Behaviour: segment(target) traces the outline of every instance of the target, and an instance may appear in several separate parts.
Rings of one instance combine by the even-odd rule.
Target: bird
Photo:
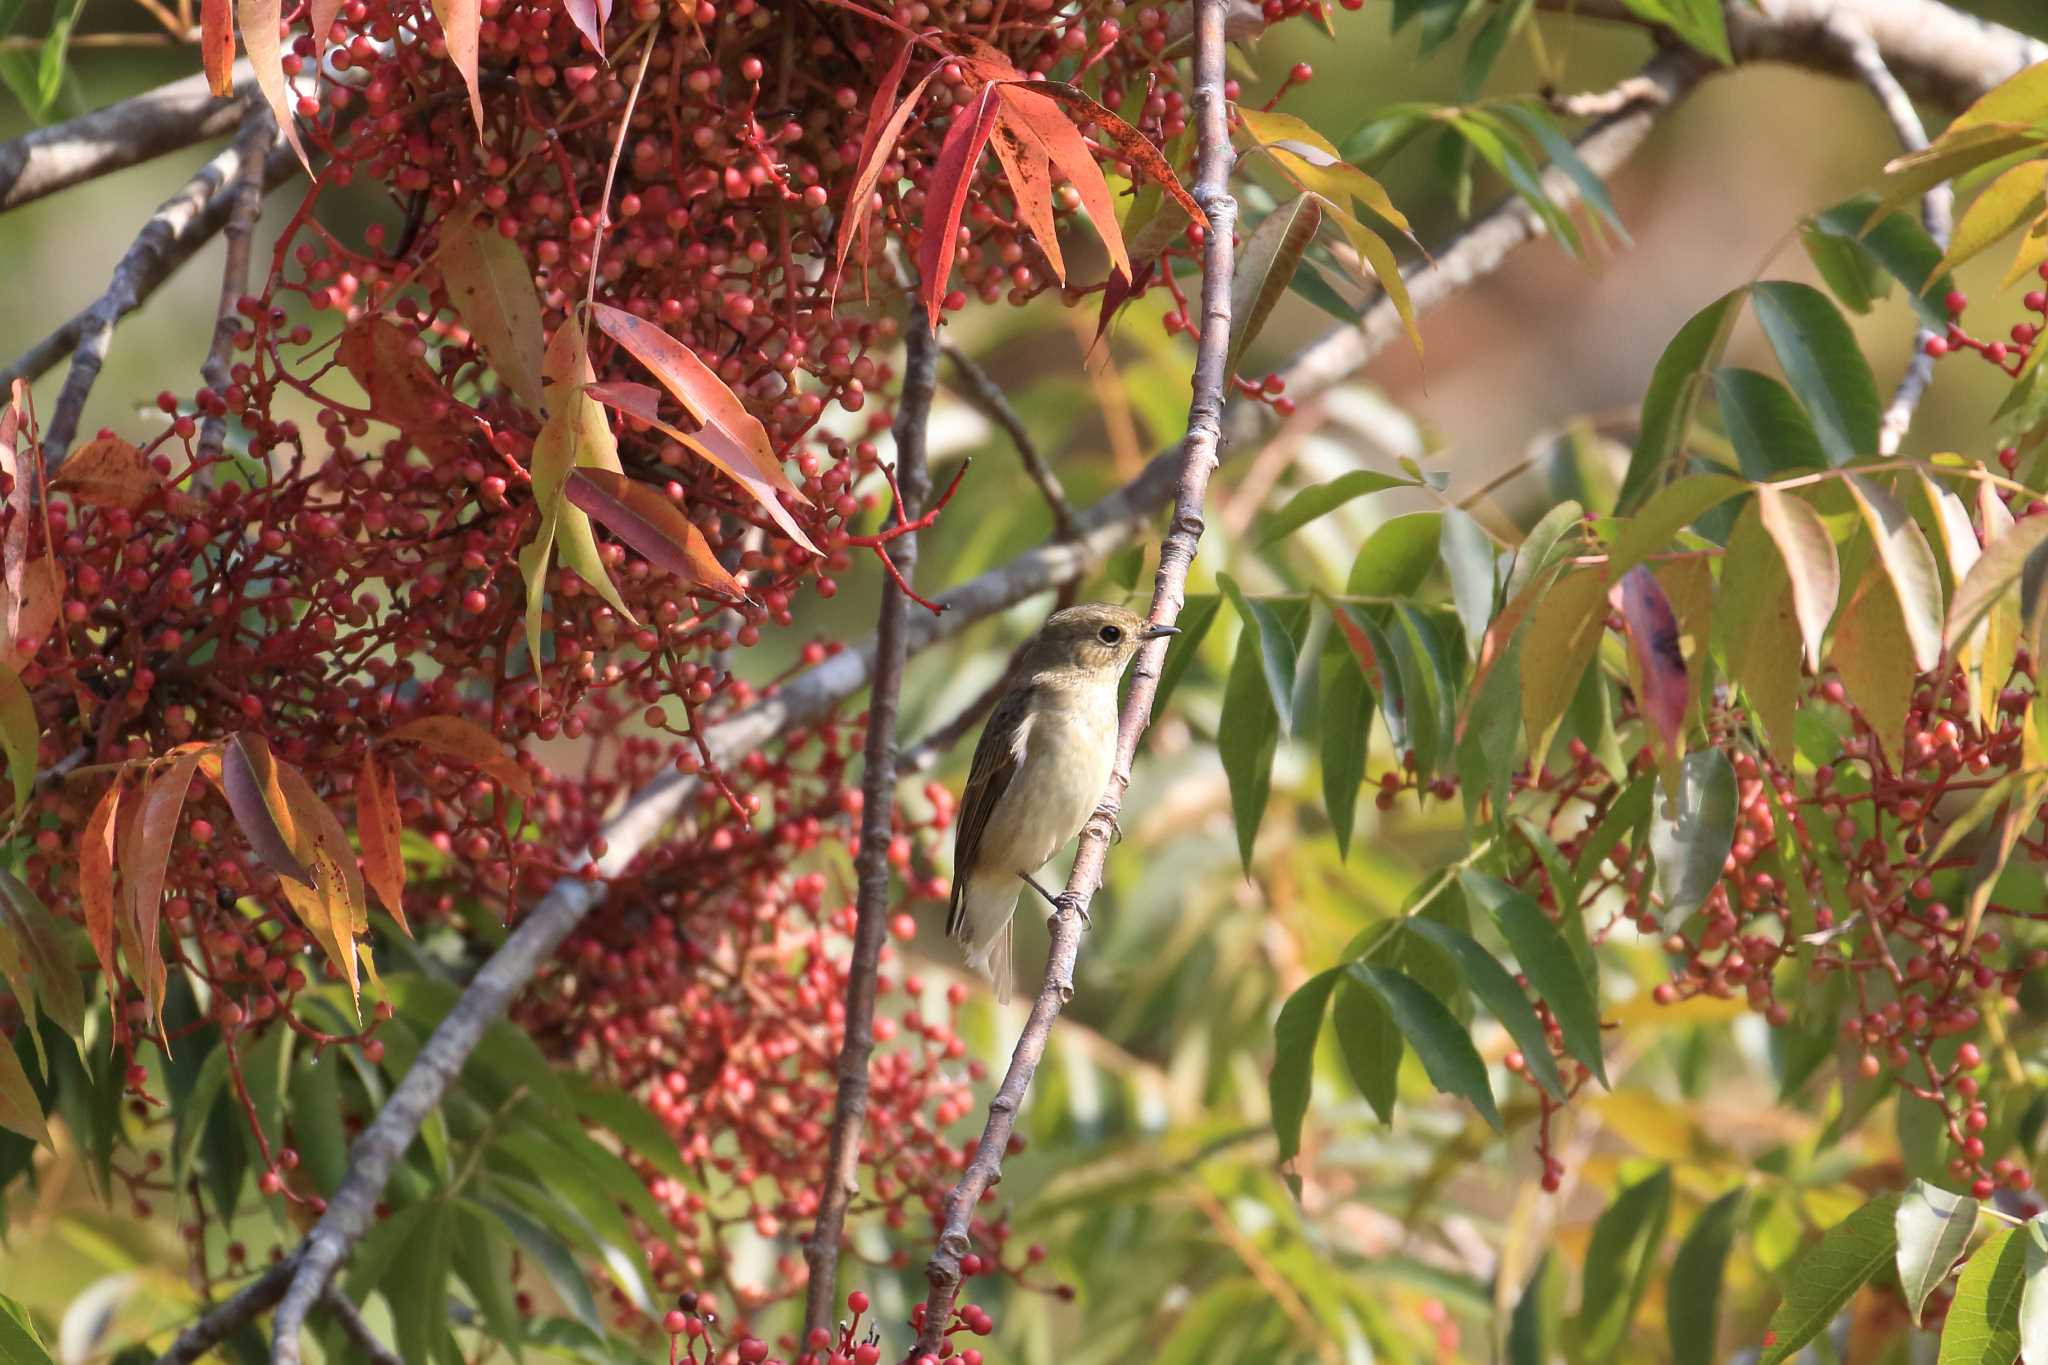
[[[998,1003],[1008,1003],[1012,986],[1012,919],[1025,885],[1054,900],[1032,877],[1085,823],[1105,791],[1114,760],[1118,730],[1118,686],[1123,673],[1142,643],[1179,632],[1120,606],[1090,602],[1055,611],[1026,646],[980,737],[957,812],[954,869],[947,933],[964,947],[967,967],[991,979]]]

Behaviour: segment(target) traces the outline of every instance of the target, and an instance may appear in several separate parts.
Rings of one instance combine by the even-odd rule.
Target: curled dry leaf
[[[78,448],[62,464],[50,481],[51,490],[69,492],[76,501],[100,507],[134,511],[160,489],[163,480],[143,452],[130,442],[117,437],[101,437]]]
[[[524,797],[531,798],[535,792],[531,779],[517,761],[504,753],[499,741],[479,725],[463,717],[451,715],[422,716],[401,725],[383,737],[382,743],[409,742],[442,756],[455,759],[484,773]]]
[[[26,667],[35,657],[56,622],[64,590],[63,580],[51,556],[45,553],[27,561],[19,590],[0,582],[0,662],[17,670]]]
[[[345,0],[314,0],[311,6],[309,25],[317,50],[324,52],[330,41],[331,30]]]
[[[670,434],[742,485],[777,525],[805,550],[817,555],[816,547],[781,502],[778,494],[786,494],[801,504],[810,502],[788,476],[774,450],[765,427],[723,381],[687,347],[653,323],[617,308],[595,303],[590,313],[597,326],[644,365],[702,426],[695,434],[669,429]]]
[[[278,126],[310,176],[312,168],[295,124],[295,97],[282,71],[281,0],[237,0],[237,14],[242,34],[242,45],[250,61],[257,84],[272,112]]]
[[[608,21],[612,10],[611,0],[564,0],[564,8],[572,22],[600,56],[604,54],[603,29]]]
[[[481,224],[474,214],[461,214],[443,223],[437,261],[452,303],[507,388],[536,413],[543,409],[542,377],[544,338],[538,297],[526,258],[512,242]]]
[[[408,926],[402,905],[406,872],[401,850],[402,823],[400,810],[390,772],[372,750],[365,753],[355,786],[357,829],[366,881],[401,927]]]
[[[24,1002],[33,999],[39,1003],[44,1013],[75,1039],[83,1039],[85,998],[60,921],[22,881],[0,868],[0,953],[11,943],[28,972],[31,990],[24,993],[17,984],[17,998]]]
[[[362,880],[343,828],[297,770],[283,765],[278,768],[279,780],[295,824],[304,832],[299,851],[314,875],[311,887],[287,879],[279,884],[303,924],[342,972],[354,1000],[359,1000],[358,935],[367,932],[368,920]]]
[[[448,56],[464,82],[473,116],[479,135],[483,132],[484,122],[479,85],[480,0],[433,0],[433,9],[442,28]]]
[[[304,833],[296,828],[278,779],[278,764],[262,735],[241,733],[228,741],[222,753],[219,785],[239,825],[258,859],[282,877],[312,886],[312,876],[296,850]]]
[[[1635,670],[1641,680],[1641,707],[1657,738],[1663,761],[1674,765],[1682,753],[1689,688],[1687,667],[1681,646],[1679,621],[1663,588],[1646,567],[1638,563],[1609,591],[1609,602],[1622,613]]]
[[[434,459],[459,459],[468,453],[468,445],[452,415],[462,406],[450,397],[421,356],[412,353],[412,337],[388,319],[374,315],[360,319],[344,330],[335,357],[365,391],[370,415],[394,426],[424,452]]]
[[[39,1144],[52,1145],[35,1092],[12,1046],[0,1047],[0,1126],[22,1135]]]
[[[96,805],[84,829],[80,854],[79,881],[86,927],[110,993],[116,980],[115,958],[114,867],[116,821],[124,783],[118,776]]]
[[[203,0],[201,8],[201,49],[203,66],[211,94],[224,99],[232,93],[235,44],[232,9],[232,0]]]
[[[720,564],[700,529],[659,491],[616,472],[579,468],[571,473],[565,490],[569,501],[605,526],[659,568],[678,576],[690,587],[707,589],[731,597],[745,597],[744,586]]]
[[[192,780],[198,770],[202,751],[210,746],[190,745],[182,747],[146,777],[133,819],[120,831],[119,864],[129,895],[133,930],[140,961],[136,968],[151,1014],[161,1019],[165,970],[159,938],[161,904],[170,852]]]
[[[14,789],[16,819],[22,813],[33,790],[37,764],[40,729],[33,701],[21,679],[13,669],[0,664],[0,751],[4,751]]]

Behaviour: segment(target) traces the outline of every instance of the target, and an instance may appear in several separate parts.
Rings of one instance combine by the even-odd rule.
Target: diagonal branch
[[[210,1310],[182,1332],[154,1365],[192,1365],[245,1324],[277,1304],[289,1284],[298,1253],[294,1252],[246,1284],[232,1297]]]
[[[1050,508],[1056,539],[1065,540],[1073,537],[1073,511],[1062,484],[999,385],[972,357],[950,342],[941,343],[941,352],[956,368],[956,389],[963,398],[1008,435],[1026,472]]]
[[[961,1282],[960,1260],[971,1252],[971,1220],[983,1194],[998,1179],[1015,1120],[1059,1013],[1073,995],[1073,971],[1089,904],[1101,884],[1107,852],[1139,742],[1149,722],[1167,642],[1159,637],[1141,647],[1120,718],[1115,759],[1107,790],[1080,838],[1074,865],[1051,921],[1051,943],[1044,979],[996,1095],[973,1158],[945,1201],[946,1219],[925,1272],[930,1286],[913,1356],[935,1356],[953,1317]],[[1171,526],[1161,546],[1149,619],[1171,627],[1184,605],[1186,576],[1202,536],[1207,485],[1220,460],[1230,329],[1236,205],[1228,189],[1234,156],[1230,141],[1230,111],[1225,95],[1228,0],[1196,0],[1192,94],[1199,141],[1195,195],[1208,219],[1204,241],[1200,330],[1187,431],[1178,453],[1178,475]]]
[[[247,97],[251,107],[236,142],[242,161],[226,192],[231,205],[225,230],[226,254],[215,325],[207,357],[201,369],[202,381],[217,394],[230,385],[232,344],[239,327],[236,307],[248,290],[252,241],[261,209],[266,161],[277,143],[277,124],[268,106],[255,93]],[[219,455],[225,443],[227,420],[224,407],[203,417],[196,455],[201,463]]]
[[[907,649],[907,620],[917,554],[917,533],[906,529],[884,554],[895,579],[882,584],[873,682],[868,710],[857,884],[856,928],[846,987],[844,1036],[837,1063],[837,1094],[820,1207],[805,1253],[810,1275],[806,1293],[805,1338],[830,1326],[837,1301],[837,1268],[847,1207],[859,1188],[857,1176],[870,1089],[869,1062],[874,1046],[873,1022],[881,951],[886,938],[892,885],[889,851],[894,835],[898,710]],[[927,425],[936,385],[938,343],[914,302],[905,325],[905,371],[895,424],[897,520],[902,528],[916,527],[929,487],[926,456]]]

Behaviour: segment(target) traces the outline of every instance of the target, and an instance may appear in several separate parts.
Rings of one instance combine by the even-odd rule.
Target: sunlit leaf
[[[2044,210],[2044,179],[2048,179],[2048,160],[2036,159],[2008,168],[1981,189],[1958,219],[1941,265],[1946,270],[1958,267],[2039,214]]]
[[[477,131],[481,135],[484,129],[484,117],[479,85],[479,40],[481,16],[481,0],[432,0],[432,8],[441,27],[449,61],[454,65],[465,86]]]
[[[1833,539],[1812,507],[1794,495],[1765,484],[1759,487],[1756,506],[1762,526],[1779,553],[1790,582],[1795,611],[1810,668],[1819,671],[1823,639],[1839,598],[1840,568]]]
[[[79,884],[84,920],[109,993],[116,991],[114,873],[116,818],[122,794],[122,781],[117,777],[96,804],[84,828],[80,846]]]
[[[1760,516],[1761,501],[1746,506],[1731,533],[1723,560],[1720,605],[1714,617],[1715,634],[1731,680],[1743,689],[1752,716],[1759,722],[1769,749],[1783,761],[1792,751],[1795,711],[1805,688],[1800,670],[1803,648],[1791,580]]]
[[[73,965],[61,924],[29,887],[9,872],[0,869],[0,952],[9,941],[22,954],[33,983],[33,998],[45,1014],[75,1040],[83,1041],[85,1002],[78,971]],[[25,1009],[29,997],[20,1000]]]
[[[1523,647],[1523,717],[1529,752],[1540,763],[1559,721],[1597,649],[1607,618],[1607,581],[1599,570],[1589,569],[1566,574],[1548,589],[1531,613]]]
[[[0,664],[0,752],[4,752],[14,791],[16,812],[23,811],[34,789],[41,731],[33,700],[18,674],[4,664]]]
[[[1485,909],[1513,953],[1518,966],[1535,995],[1549,1007],[1558,1024],[1567,1053],[1585,1065],[1602,1084],[1607,1086],[1596,988],[1563,933],[1531,896],[1468,868],[1459,878],[1470,902]]]
[[[1225,367],[1226,376],[1236,375],[1245,350],[1255,341],[1275,305],[1285,293],[1322,221],[1321,201],[1310,195],[1297,196],[1265,217],[1244,241],[1232,278],[1231,339]]]
[[[1132,277],[1132,263],[1124,242],[1107,181],[1081,133],[1056,101],[1021,84],[1006,83],[994,86],[1003,118],[1024,143],[1045,156],[1052,167],[1073,187],[1104,245],[1112,270],[1128,279]],[[978,155],[967,163],[966,175],[971,178]]]
[[[612,12],[612,0],[564,0],[564,9],[579,32],[588,40],[592,47],[601,57],[604,53],[603,30]]]
[[[1914,1321],[1918,1326],[1927,1298],[1940,1287],[1962,1255],[1978,1220],[1978,1201],[1917,1180],[1901,1197],[1895,1219],[1896,1259],[1901,1288]]]
[[[2019,1319],[2029,1241],[2021,1228],[2006,1227],[1986,1240],[1965,1262],[1942,1326],[1938,1365],[2011,1365],[2017,1359],[2021,1343]]]
[[[571,471],[565,487],[568,500],[620,538],[658,568],[681,578],[687,588],[707,590],[733,598],[745,598],[744,586],[721,564],[702,532],[668,497],[651,487],[609,470],[581,468]]]
[[[453,305],[506,387],[535,413],[543,411],[542,368],[545,343],[538,296],[529,264],[519,247],[496,231],[485,227],[476,216],[464,214],[444,221],[436,260]]]
[[[1009,88],[1024,94],[1041,94],[1062,104],[1114,143],[1116,151],[1152,182],[1159,185],[1195,223],[1207,225],[1208,217],[1194,197],[1184,188],[1165,157],[1150,139],[1075,85],[1060,81],[1030,80]]]
[[[1916,673],[1913,638],[1890,580],[1881,574],[1869,574],[1843,609],[1836,628],[1829,659],[1849,695],[1894,766],[1900,761]]]
[[[1550,1051],[1549,1039],[1523,991],[1504,967],[1471,937],[1447,925],[1416,916],[1408,921],[1405,930],[1433,943],[1454,960],[1468,988],[1506,1030],[1522,1052],[1531,1077],[1556,1101],[1564,1099],[1564,1084]]]
[[[1687,476],[1661,488],[1643,504],[1638,512],[1623,523],[1608,554],[1608,572],[1611,579],[1618,578],[1653,554],[1668,547],[1674,536],[1706,513],[1749,488],[1745,481],[1721,474],[1704,473]]]
[[[1892,1262],[1896,1253],[1895,1218],[1900,1197],[1894,1193],[1875,1197],[1830,1229],[1824,1237],[1797,1260],[1785,1278],[1785,1297],[1769,1321],[1769,1344],[1758,1365],[1778,1365],[1794,1356],[1827,1327],[1855,1293],[1876,1271]]]
[[[1674,932],[1698,910],[1719,880],[1734,837],[1738,811],[1738,790],[1732,767],[1723,751],[1710,747],[1686,756],[1681,768],[1680,789],[1675,793],[1664,790],[1661,780],[1650,827],[1650,844],[1655,861],[1656,885],[1663,905],[1660,921],[1667,932]]]
[[[282,69],[281,16],[280,0],[236,0],[236,11],[244,50],[251,65],[256,82],[270,108],[278,127],[310,176],[312,170],[295,122],[295,96],[288,86]]]
[[[134,966],[153,1014],[161,1010],[161,985],[164,970],[159,934],[162,895],[172,845],[192,780],[198,768],[201,753],[195,749],[182,752],[155,769],[144,782],[131,831],[119,845],[119,868],[129,889],[137,941],[143,960]]]
[[[42,1110],[28,1077],[13,1046],[0,1041],[0,1127],[22,1135],[39,1144],[51,1145]]]
[[[236,734],[223,748],[221,772],[223,792],[241,830],[258,859],[280,875],[311,887],[313,878],[293,849],[300,839],[278,780],[276,762],[265,739],[257,733]]]
[[[932,168],[926,210],[919,237],[918,278],[930,328],[938,328],[958,246],[957,237],[961,218],[980,161],[992,133],[996,116],[1002,105],[1000,86],[988,85],[969,97],[968,102],[957,107]]]
[[[1693,316],[1667,345],[1654,368],[1642,405],[1638,439],[1617,501],[1617,511],[1631,512],[1656,488],[1673,456],[1684,447],[1696,405],[1708,382],[1709,371],[1717,364],[1747,292],[1746,288],[1729,292]]]
[[[464,717],[444,714],[418,717],[395,728],[382,738],[385,743],[413,743],[441,757],[450,758],[479,770],[523,797],[531,798],[534,793],[532,779],[515,759],[506,755],[499,741],[482,727]]]
[[[1056,226],[1051,163],[1048,151],[1025,127],[1019,126],[1018,117],[1007,105],[998,113],[990,143],[996,154],[1017,207],[1018,218],[1038,244],[1058,283],[1066,284],[1066,271]]]
[[[80,504],[135,511],[162,487],[162,477],[139,448],[118,437],[99,437],[80,446],[70,454],[49,481],[51,490],[67,492]]]
[[[1655,1174],[1620,1191],[1595,1224],[1586,1255],[1580,1313],[1575,1321],[1581,1354],[1588,1363],[1610,1360],[1625,1341],[1631,1322],[1655,1269],[1672,1199],[1672,1178],[1669,1168],[1660,1168]]]
[[[1739,1187],[1719,1197],[1699,1213],[1679,1247],[1672,1265],[1666,1311],[1668,1337],[1674,1365],[1717,1365],[1721,1358],[1718,1348],[1719,1314],[1726,1262],[1737,1232],[1737,1222],[1747,1200],[1747,1189]]]
[[[1988,539],[1979,558],[1958,587],[1949,606],[1943,630],[1943,645],[1951,650],[1980,624],[2013,586],[2021,582],[2029,559],[2048,539],[2048,517],[2031,517],[2013,524],[2009,530]]]
[[[397,427],[418,448],[436,460],[458,460],[470,453],[467,437],[459,432],[450,410],[453,401],[424,359],[413,353],[414,339],[381,315],[368,315],[347,326],[336,349],[336,358],[364,390],[372,417]]]
[[[1290,1160],[1299,1152],[1301,1126],[1307,1109],[1312,1082],[1314,1054],[1329,996],[1337,981],[1340,969],[1330,968],[1309,979],[1286,1000],[1275,1023],[1275,1063],[1269,1079],[1269,1101],[1282,1164]]]
[[[2037,1214],[2025,1224],[2025,1279],[2019,1313],[2020,1348],[2024,1360],[2048,1359],[2048,1227]]]
[[[1486,1070],[1465,1029],[1440,999],[1403,972],[1361,961],[1349,963],[1344,969],[1354,980],[1374,991],[1386,1006],[1404,1038],[1413,1049],[1433,1084],[1440,1092],[1466,1099],[1497,1132],[1502,1126],[1489,1086]]]
[[[202,62],[210,93],[218,99],[232,95],[235,42],[232,10],[234,0],[202,0],[200,8]]]
[[[397,796],[389,771],[372,750],[365,752],[354,787],[357,837],[361,846],[363,871],[366,881],[387,910],[402,927],[408,925],[402,901],[407,872],[401,850],[402,820]]]
[[[1893,586],[1916,667],[1923,671],[1933,669],[1941,657],[1944,617],[1940,577],[1931,548],[1914,519],[1889,491],[1865,476],[1851,475],[1846,480],[1876,547],[1882,566]]]
[[[1305,488],[1295,494],[1262,524],[1258,544],[1265,547],[1274,544],[1301,527],[1359,497],[1389,488],[1411,486],[1413,482],[1400,476],[1369,470],[1353,470],[1328,481]]]

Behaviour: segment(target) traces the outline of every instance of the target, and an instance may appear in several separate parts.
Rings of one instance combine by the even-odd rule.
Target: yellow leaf
[[[16,815],[22,811],[33,791],[36,773],[40,730],[32,698],[14,670],[0,663],[0,750],[4,750],[8,768],[14,786]]]

